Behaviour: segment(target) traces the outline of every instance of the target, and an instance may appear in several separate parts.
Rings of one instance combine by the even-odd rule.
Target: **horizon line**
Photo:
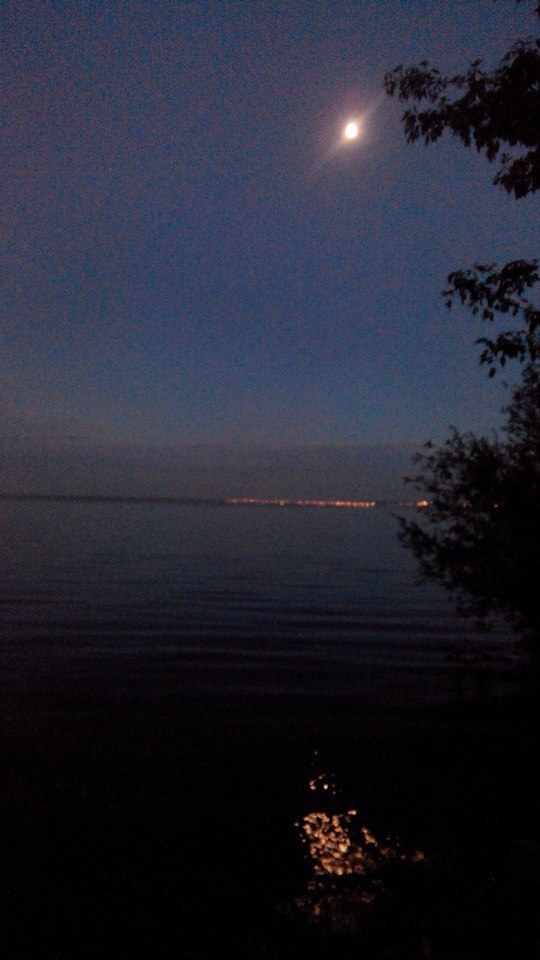
[[[366,499],[337,498],[333,499],[312,498],[232,497],[213,497],[134,495],[24,493],[0,492],[0,501],[74,502],[97,503],[126,503],[182,505],[243,506],[297,507],[351,509],[375,509],[390,506],[406,508],[422,508],[428,505],[427,500]]]

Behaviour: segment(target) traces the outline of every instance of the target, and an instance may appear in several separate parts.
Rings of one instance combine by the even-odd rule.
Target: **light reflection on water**
[[[309,791],[318,793],[326,808],[308,812],[295,825],[302,843],[306,848],[306,855],[312,874],[303,893],[294,899],[294,907],[307,922],[320,923],[335,931],[357,932],[361,927],[367,912],[386,891],[388,878],[395,882],[396,874],[415,865],[427,866],[430,862],[422,850],[405,851],[397,839],[378,839],[362,821],[356,809],[339,810],[337,800],[338,792],[334,777],[323,771],[309,780]]]

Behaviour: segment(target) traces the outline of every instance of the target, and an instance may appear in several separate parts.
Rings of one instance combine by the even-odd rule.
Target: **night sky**
[[[501,2],[301,2],[35,3],[3,2],[0,35],[2,106],[1,214],[2,292],[0,415],[7,433],[150,443],[254,441],[260,443],[408,443],[443,435],[449,422],[479,430],[491,425],[504,396],[499,377],[493,383],[477,365],[476,326],[465,312],[447,312],[440,295],[449,271],[475,262],[530,257],[537,251],[535,201],[515,201],[490,183],[495,171],[486,161],[447,138],[433,148],[407,146],[399,122],[401,107],[381,92],[384,73],[398,64],[429,58],[445,70],[460,69],[478,55],[493,65],[516,38],[534,32],[532,5]],[[341,126],[352,117],[364,118],[364,136],[347,146],[340,143]]]

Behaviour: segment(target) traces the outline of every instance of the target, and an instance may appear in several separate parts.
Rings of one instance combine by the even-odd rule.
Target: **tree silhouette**
[[[506,413],[503,436],[477,437],[471,433],[460,434],[454,429],[440,448],[428,443],[415,458],[419,473],[409,481],[428,499],[428,507],[423,510],[421,521],[401,519],[401,539],[415,554],[425,577],[437,580],[458,595],[460,608],[482,619],[497,610],[522,633],[535,660],[539,656],[540,628],[539,577],[540,563],[540,371],[538,365],[529,364],[524,369],[521,381],[514,391]]]
[[[538,136],[540,41],[524,40],[517,43],[506,55],[499,66],[490,73],[483,70],[480,60],[474,61],[466,72],[449,77],[442,76],[439,70],[423,60],[419,66],[406,68],[399,66],[385,76],[386,92],[404,102],[416,101],[426,106],[408,109],[402,117],[405,134],[410,143],[422,138],[428,144],[437,141],[446,130],[452,133],[468,147],[474,144],[479,152],[484,152],[489,161],[500,158],[500,165],[493,182],[499,184],[519,199],[540,187],[540,151]]]
[[[435,142],[446,132],[453,134],[467,147],[474,146],[491,161],[499,158],[500,164],[493,181],[518,199],[536,191],[540,183],[540,39],[519,41],[506,55],[499,66],[491,72],[484,71],[480,61],[474,61],[465,73],[446,78],[425,60],[418,66],[405,68],[401,65],[385,75],[384,83],[387,93],[403,102],[418,104],[407,109],[402,116],[403,129],[409,143],[421,139],[427,144]],[[497,360],[503,366],[508,359],[539,358],[538,329],[540,314],[523,294],[538,281],[538,261],[517,260],[498,269],[496,264],[476,265],[471,269],[449,274],[449,287],[444,293],[448,306],[457,298],[471,307],[473,314],[481,313],[482,319],[492,323],[498,313],[519,317],[523,324],[520,329],[501,332],[495,339],[480,338],[477,342],[484,346],[480,362],[490,364],[490,376],[495,374]],[[536,3],[536,14],[540,17],[540,4]]]
[[[479,362],[488,364],[490,377],[511,359],[521,364],[521,376],[512,393],[500,436],[479,437],[453,429],[441,447],[429,442],[415,458],[419,473],[408,479],[429,501],[418,520],[401,519],[400,540],[415,553],[423,576],[435,579],[457,594],[460,607],[482,619],[497,610],[523,635],[537,668],[540,660],[540,447],[540,363],[539,312],[525,295],[539,280],[538,261],[517,260],[503,266],[475,264],[471,269],[452,271],[443,295],[450,308],[456,299],[489,324],[497,318],[511,318],[520,325],[477,340],[482,349]],[[540,41],[524,40],[511,49],[497,68],[488,74],[476,60],[465,73],[446,78],[425,60],[417,67],[398,67],[384,77],[387,93],[415,106],[408,108],[401,119],[409,143],[422,138],[429,145],[447,131],[500,164],[493,180],[518,199],[539,189],[540,179]],[[536,15],[540,16],[540,4],[535,4]]]

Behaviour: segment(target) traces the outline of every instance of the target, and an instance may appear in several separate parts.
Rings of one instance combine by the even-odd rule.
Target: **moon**
[[[354,121],[350,121],[345,127],[343,131],[344,138],[348,140],[353,140],[357,139],[360,133],[360,129],[358,123]]]

